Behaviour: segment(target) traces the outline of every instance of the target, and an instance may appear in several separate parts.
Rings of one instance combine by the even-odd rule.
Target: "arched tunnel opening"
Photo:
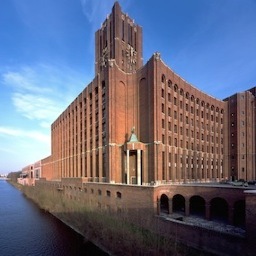
[[[168,197],[164,194],[162,194],[160,198],[160,212],[163,213],[169,214],[169,201]]]
[[[185,199],[182,195],[178,194],[174,196],[173,199],[173,213],[177,213],[184,214],[185,212]]]

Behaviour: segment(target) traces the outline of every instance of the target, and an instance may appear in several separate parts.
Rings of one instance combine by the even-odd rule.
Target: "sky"
[[[0,174],[18,171],[24,167],[46,157],[51,154],[51,125],[74,99],[91,81],[94,77],[94,38],[96,30],[100,28],[107,15],[110,14],[115,0],[1,0],[0,17],[0,168]],[[143,29],[143,51],[144,65],[155,52],[160,52],[162,61],[190,84],[218,99],[223,99],[234,94],[256,86],[256,0],[119,0],[122,10],[135,20]]]

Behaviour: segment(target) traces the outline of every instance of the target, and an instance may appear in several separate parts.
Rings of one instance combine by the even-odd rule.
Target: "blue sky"
[[[111,11],[114,1],[110,0],[9,0],[2,0],[0,11],[0,103],[1,110],[0,123],[0,173],[7,173],[11,171],[17,171],[27,165],[50,155],[50,125],[94,77],[94,34]],[[256,85],[256,0],[152,0],[119,0],[122,10],[135,20],[135,22],[143,27],[143,45],[144,63],[157,51],[161,53],[162,60],[178,74],[191,84],[203,91],[217,98],[222,99],[233,94],[250,88]]]

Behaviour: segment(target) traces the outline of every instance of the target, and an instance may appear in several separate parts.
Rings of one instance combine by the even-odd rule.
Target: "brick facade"
[[[111,14],[96,33],[95,47],[96,51],[95,62],[96,75],[93,81],[85,88],[52,125],[52,174],[56,180],[65,177],[86,177],[90,181],[130,184],[137,184],[191,182],[197,181],[204,182],[226,178],[230,176],[227,168],[223,168],[225,159],[225,129],[224,122],[227,109],[227,102],[218,100],[202,92],[188,83],[174,72],[163,62],[159,53],[155,53],[143,67],[142,62],[142,29],[130,18],[121,11],[119,4],[115,3]],[[136,144],[129,142],[132,128],[137,139]],[[42,175],[48,179],[47,174]]]
[[[227,162],[226,162],[229,173],[233,180],[237,179],[252,180],[256,180],[256,170],[255,166],[256,162],[255,155],[255,137],[256,133],[255,126],[255,117],[256,113],[255,108],[256,101],[255,96],[255,88],[250,89],[250,90],[233,95],[224,100],[228,103],[227,114],[228,116],[227,121],[228,137],[226,138],[228,146],[227,151],[228,153]]]

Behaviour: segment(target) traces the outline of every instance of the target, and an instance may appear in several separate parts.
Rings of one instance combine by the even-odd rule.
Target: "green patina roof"
[[[138,142],[137,136],[136,136],[135,132],[135,128],[133,127],[131,131],[131,135],[129,141],[127,142]]]
[[[129,142],[138,142],[137,136],[133,133],[132,133],[130,137]]]

